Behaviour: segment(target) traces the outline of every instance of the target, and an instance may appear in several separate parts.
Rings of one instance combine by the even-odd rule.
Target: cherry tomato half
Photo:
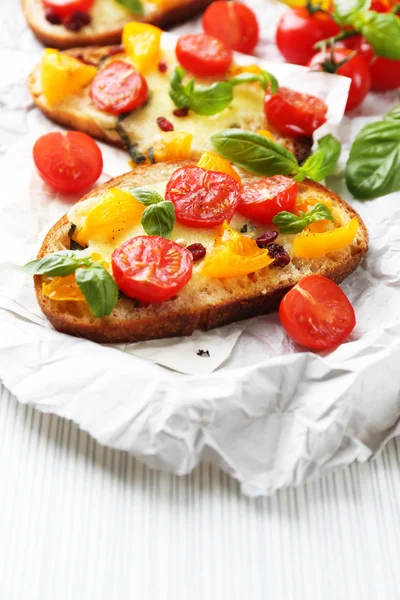
[[[320,41],[335,36],[340,32],[340,28],[329,14],[322,12],[317,12],[311,15],[306,8],[302,7],[289,10],[283,14],[278,24],[276,35],[276,43],[281,53],[288,62],[305,66],[315,53],[314,45]]]
[[[400,87],[400,61],[387,58],[375,55],[369,43],[361,36],[354,36],[344,41],[346,47],[357,51],[366,59],[369,64],[371,79],[371,86],[373,90],[382,91],[396,89]]]
[[[89,93],[91,98],[97,107],[106,112],[116,115],[133,110],[143,105],[148,97],[148,89],[146,81],[143,77],[133,66],[122,60],[117,60],[111,62],[100,71],[93,80],[91,84]]]
[[[319,351],[332,349],[338,346],[347,338],[354,328],[356,323],[354,310],[348,299],[337,284],[323,276],[311,275],[303,279],[288,292],[281,301],[279,312],[281,323],[287,333],[294,342],[311,350]]]
[[[394,3],[390,0],[372,0],[370,10],[382,13],[388,12],[392,10]]]
[[[248,54],[252,53],[258,42],[259,34],[259,28],[257,19],[255,14],[249,7],[242,3],[234,0],[217,0],[210,5],[203,14],[202,23],[205,33],[221,40],[228,46],[234,50]]]
[[[76,11],[88,12],[91,8],[93,4],[94,0],[42,0],[44,8],[53,10],[58,16],[62,19],[69,16]]]
[[[232,51],[225,43],[218,39],[209,35],[200,33],[184,35],[179,38],[176,47],[176,56],[180,64],[188,71],[198,76],[221,76],[225,74],[229,68],[231,64],[233,56]]]
[[[351,82],[346,108],[346,112],[351,111],[361,104],[371,88],[371,77],[369,64],[365,57],[358,53],[354,54],[352,50],[345,48],[336,48],[333,53],[333,61],[331,51],[317,53],[309,62],[309,66],[314,70],[325,70],[328,72],[335,72],[340,75],[350,78]],[[335,68],[334,65],[348,59],[342,66]],[[330,66],[325,68],[325,64]],[[352,58],[349,57],[353,54]]]
[[[174,242],[159,236],[138,236],[128,240],[112,253],[112,268],[114,277],[119,288],[124,294],[131,298],[135,298],[143,303],[162,302],[174,296],[187,284],[191,277],[193,260],[191,252]]]
[[[285,87],[280,87],[276,94],[266,94],[264,104],[264,112],[269,123],[284,135],[301,136],[311,136],[315,130],[325,123],[328,108],[325,102],[314,96],[300,93]]]
[[[239,184],[228,174],[203,169],[196,166],[190,166],[178,169],[173,173],[167,185],[165,198],[174,204],[176,219],[185,226],[200,228],[209,228],[231,220],[237,208],[239,202],[240,188]]]
[[[240,213],[253,220],[268,224],[272,222],[273,217],[281,211],[287,211],[292,212],[295,206],[298,189],[297,183],[292,179],[288,177],[278,175],[271,177],[257,180],[242,187],[238,209]]]
[[[56,190],[66,194],[79,192],[89,187],[95,183],[101,174],[103,165],[102,155],[100,149],[94,140],[85,133],[71,131],[66,133],[56,132],[45,134],[36,141],[33,150],[33,159],[41,177],[47,184]]]

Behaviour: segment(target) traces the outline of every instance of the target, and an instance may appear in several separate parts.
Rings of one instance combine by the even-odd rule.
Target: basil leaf
[[[354,21],[354,26],[357,31],[360,31],[370,44],[375,54],[394,60],[400,60],[400,19],[395,13],[377,13],[373,11],[358,14]]]
[[[389,112],[386,114],[385,119],[387,120],[396,121],[400,121],[400,104],[399,104]]]
[[[334,11],[333,15],[335,20],[341,24],[347,25],[352,23],[353,18],[355,17],[358,12],[364,11],[369,9],[371,4],[371,0],[334,0]]]
[[[228,80],[231,85],[234,86],[246,83],[259,82],[265,91],[269,87],[269,92],[273,94],[277,92],[279,86],[276,78],[270,73],[262,69],[259,74],[255,73],[247,72],[240,73],[233,77]]]
[[[231,84],[227,82],[216,82],[209,86],[195,85],[193,91],[189,98],[189,108],[199,115],[208,116],[212,116],[222,111],[230,105],[233,99],[233,88]]]
[[[131,10],[135,13],[140,16],[144,16],[144,10],[142,2],[139,0],[116,0],[118,3]]]
[[[23,270],[27,273],[33,275],[37,275],[41,274],[51,276],[66,276],[75,272],[78,267],[86,262],[77,258],[75,252],[71,251],[61,251],[49,255],[41,259],[34,260],[29,262],[23,266]]]
[[[175,68],[170,81],[170,90],[169,94],[171,98],[175,104],[178,108],[189,108],[189,101],[187,93],[182,83],[186,73],[185,69],[180,66]]]
[[[329,208],[324,203],[318,203],[305,213],[301,212],[300,217],[294,214],[286,211],[282,211],[273,218],[273,223],[279,227],[280,233],[289,234],[294,234],[299,233],[304,230],[306,226],[313,222],[321,220],[329,220],[333,221],[333,217]]]
[[[318,147],[315,153],[306,160],[295,177],[296,181],[301,181],[306,177],[307,177],[316,181],[321,181],[327,177],[336,165],[341,153],[341,142],[331,134],[327,134],[318,141]]]
[[[370,124],[364,127],[358,135],[352,145],[345,173],[347,187],[356,198],[363,200],[370,199],[385,195],[394,191],[400,190],[400,122],[387,120]]]
[[[164,201],[164,198],[155,190],[142,187],[137,188],[128,188],[129,193],[137,200],[143,204],[147,206],[154,205],[152,204],[157,204]]]
[[[143,228],[147,235],[154,235],[169,238],[173,229],[175,221],[175,212],[173,203],[169,201],[162,201],[162,202],[148,206],[144,211],[142,215],[141,222]]]
[[[263,136],[238,129],[226,129],[212,136],[211,140],[218,153],[228,160],[250,172],[260,175],[269,176],[278,174],[287,175],[299,172],[299,167],[296,159],[294,155],[280,144],[274,142]]]
[[[111,313],[118,300],[118,288],[116,283],[107,270],[100,265],[94,263],[88,268],[79,268],[75,274],[76,282],[84,295],[92,313],[96,317],[103,317]]]

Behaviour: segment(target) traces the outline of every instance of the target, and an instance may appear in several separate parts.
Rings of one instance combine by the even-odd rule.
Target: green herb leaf
[[[329,220],[333,221],[333,217],[329,208],[325,204],[319,203],[307,211],[307,213],[301,212],[300,217],[287,211],[282,211],[273,218],[273,223],[279,227],[280,233],[287,234],[297,234],[304,230],[310,223],[321,220]]]
[[[172,232],[175,221],[175,214],[173,202],[163,200],[163,201],[156,204],[149,205],[144,211],[142,215],[141,222],[143,228],[147,235],[154,235],[169,238]]]
[[[227,82],[216,82],[209,86],[195,85],[193,91],[189,98],[189,108],[199,115],[210,116],[217,114],[222,111],[230,105],[233,99],[233,88],[231,84]]]
[[[259,82],[262,86],[265,91],[268,87],[271,94],[276,93],[279,87],[277,79],[270,73],[262,69],[259,74],[255,73],[247,72],[240,73],[237,75],[229,79],[228,81],[232,86],[236,86],[245,83]]]
[[[400,20],[398,16],[393,13],[377,13],[373,11],[368,11],[358,14],[353,20],[353,24],[356,30],[362,33],[371,46],[375,54],[394,60],[400,60]]]
[[[260,175],[269,176],[279,174],[288,175],[297,173],[299,169],[297,161],[294,155],[280,144],[274,142],[263,136],[238,129],[225,129],[211,137],[211,140],[218,153],[228,160],[245,169],[253,173]]]
[[[181,67],[179,66],[175,68],[170,81],[170,96],[173,101],[178,108],[189,108],[190,103],[189,102],[188,95],[182,83],[185,76],[187,72]]]
[[[334,12],[333,16],[336,21],[341,24],[346,25],[352,24],[353,19],[359,12],[368,10],[371,4],[371,0],[334,0]]]
[[[84,295],[92,313],[96,317],[102,317],[110,314],[118,301],[118,288],[116,283],[107,270],[98,264],[94,263],[88,268],[79,268],[75,274],[76,282]]]
[[[400,121],[400,104],[399,104],[389,112],[386,114],[385,118],[386,120],[395,121]]]
[[[352,146],[346,168],[345,175],[348,188],[355,197],[361,200],[371,199],[388,194],[394,191],[400,190],[400,121],[394,120],[384,120],[365,126],[357,136]]]
[[[156,190],[143,187],[137,188],[128,188],[129,193],[137,200],[143,204],[147,206],[154,205],[152,204],[157,204],[164,201],[164,199]]]
[[[41,274],[51,276],[67,276],[75,272],[78,267],[85,263],[85,260],[80,260],[73,251],[61,251],[49,255],[41,259],[34,260],[29,262],[23,266],[23,270],[27,273],[33,275],[37,275]]]
[[[133,11],[136,14],[140,16],[144,16],[144,10],[142,2],[139,0],[116,0],[118,3]]]
[[[296,181],[301,181],[306,177],[307,177],[315,181],[321,181],[327,177],[336,165],[341,153],[341,142],[331,134],[327,134],[318,141],[318,147],[315,153],[306,160],[295,177]]]

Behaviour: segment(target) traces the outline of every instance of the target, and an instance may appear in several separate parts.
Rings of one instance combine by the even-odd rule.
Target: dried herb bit
[[[76,225],[72,223],[71,224],[70,228],[68,232],[68,236],[70,240],[70,250],[74,251],[78,250],[82,250],[85,248],[79,244],[73,239],[73,235],[76,229]]]
[[[240,230],[240,234],[241,233],[243,234],[248,232],[248,224],[244,224]]]
[[[148,149],[147,154],[148,158],[151,164],[153,164],[156,162],[154,154],[154,146],[152,146]]]
[[[137,165],[142,164],[146,162],[146,157],[143,153],[139,151],[139,147],[138,143],[132,142],[124,127],[124,121],[131,113],[124,113],[118,117],[116,128],[117,132],[120,136],[125,148],[128,152],[132,161]]]
[[[197,351],[197,355],[203,357],[210,357],[210,352],[208,350],[204,350],[200,349]]]

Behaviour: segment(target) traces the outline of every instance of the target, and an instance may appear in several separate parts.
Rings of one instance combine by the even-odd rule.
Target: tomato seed
[[[164,117],[158,117],[156,121],[160,129],[165,132],[173,131],[175,129],[174,128],[173,124]]]
[[[195,243],[188,246],[187,249],[191,252],[193,257],[193,261],[196,262],[202,259],[206,254],[206,248],[200,243]]]

